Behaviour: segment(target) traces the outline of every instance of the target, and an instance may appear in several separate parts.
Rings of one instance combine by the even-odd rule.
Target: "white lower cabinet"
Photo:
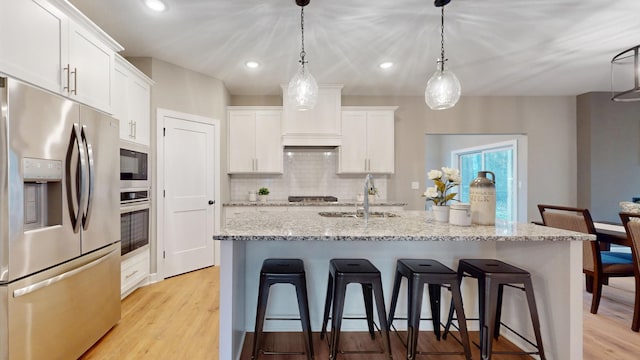
[[[150,272],[150,258],[149,247],[144,247],[142,251],[124,259],[121,264],[121,298],[124,298],[139,287],[145,284],[148,279]]]

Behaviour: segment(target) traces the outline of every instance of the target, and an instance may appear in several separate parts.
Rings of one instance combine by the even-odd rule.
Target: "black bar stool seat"
[[[291,284],[295,286],[299,311],[301,320],[307,357],[310,360],[314,357],[310,320],[304,263],[301,259],[265,259],[261,268],[258,299],[253,344],[252,359],[257,359],[258,357],[261,342],[270,286],[274,284],[285,283]],[[269,351],[268,354],[293,354],[291,353],[281,353]]]
[[[491,259],[460,259],[458,269],[458,278],[461,282],[463,275],[467,274],[478,280],[480,336],[480,344],[481,356],[483,360],[491,360],[493,340],[499,337],[501,324],[531,345],[536,348],[536,352],[522,352],[526,354],[538,354],[541,360],[545,360],[541,334],[540,325],[530,273],[522,269],[499,260]],[[533,328],[536,340],[535,344],[505,325],[501,323],[501,312],[504,285],[525,291]],[[448,321],[444,331],[446,335],[453,318],[453,303],[450,309]],[[521,283],[522,287],[512,285]]]
[[[407,342],[407,360],[415,359],[416,354],[434,354],[445,355],[441,352],[418,352],[417,349],[423,293],[425,284],[428,285],[433,327],[437,340],[440,340],[440,322],[441,286],[447,286],[452,293],[452,298],[460,326],[460,336],[466,360],[471,360],[471,355],[458,277],[456,272],[438,261],[429,259],[398,259],[396,266],[396,272],[388,321],[389,327],[392,326],[402,278],[407,278],[408,299],[408,306],[407,327],[408,331]]]
[[[380,324],[380,328],[384,350],[390,360],[392,359],[384,299],[380,272],[372,263],[365,259],[331,259],[330,261],[328,281],[323,320],[320,337],[324,338],[329,317],[330,310],[332,310],[331,320],[332,319],[330,339],[329,338],[330,360],[337,357],[347,284],[352,283],[361,283],[364,300],[367,322],[371,339],[375,338],[373,318],[373,300],[374,296]]]

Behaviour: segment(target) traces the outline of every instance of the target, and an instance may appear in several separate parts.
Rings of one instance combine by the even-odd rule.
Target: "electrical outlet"
[[[417,181],[412,181],[411,184],[411,189],[415,190],[419,189],[419,182]]]

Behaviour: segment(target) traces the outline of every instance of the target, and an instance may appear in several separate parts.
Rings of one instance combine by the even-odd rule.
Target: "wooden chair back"
[[[538,208],[545,226],[548,226],[582,233],[595,234],[595,229],[592,218],[588,209],[551,205],[545,205],[539,204]],[[594,272],[597,268],[601,270],[600,249],[596,241],[585,241],[583,244],[583,269]]]
[[[619,215],[621,219],[628,237],[632,243],[631,251],[632,249],[633,258],[637,265],[636,270],[640,265],[637,255],[640,254],[640,213],[621,212]]]

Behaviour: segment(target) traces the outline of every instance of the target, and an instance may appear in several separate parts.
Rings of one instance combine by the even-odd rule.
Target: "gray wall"
[[[548,97],[463,97],[454,108],[442,111],[432,111],[426,105],[423,97],[345,96],[341,97],[343,106],[368,106],[378,105],[399,106],[395,118],[395,172],[388,180],[387,196],[389,200],[407,202],[407,209],[424,209],[424,199],[420,196],[424,192],[426,155],[424,149],[425,134],[525,134],[528,140],[527,196],[528,200],[527,220],[538,220],[539,216],[536,204],[541,203],[558,203],[575,205],[577,200],[576,189],[577,173],[576,146],[576,101],[574,96]],[[256,97],[232,96],[232,105],[280,105],[278,97]],[[411,181],[420,181],[421,189],[411,190]]]
[[[593,92],[577,96],[577,127],[578,163],[578,206],[588,208],[591,212],[594,220],[620,222],[618,214],[620,210],[618,205],[619,201],[631,201],[632,197],[640,196],[640,102],[624,103],[611,101],[609,92]]]
[[[221,201],[226,202],[229,198],[229,182],[226,174],[227,162],[227,124],[226,107],[229,103],[230,96],[222,81],[154,58],[128,58],[128,60],[156,82],[151,89],[151,163],[152,179],[157,180],[155,152],[157,145],[156,133],[157,129],[157,109],[160,108],[207,117],[220,120],[221,150],[220,178]],[[151,245],[151,273],[156,272],[156,256],[157,248],[155,231],[156,227],[156,204],[155,200],[152,204]],[[151,189],[153,195],[156,189]]]
[[[419,181],[424,185],[426,156],[424,149],[425,134],[525,134],[528,140],[527,195],[528,203],[527,220],[539,219],[537,203],[555,203],[576,204],[576,119],[575,96],[556,97],[462,97],[459,103],[452,109],[441,111],[432,111],[425,105],[423,97],[375,97],[343,96],[341,105],[397,105],[395,134],[396,152],[396,169],[388,184],[388,198],[406,202],[408,209],[424,209],[424,199],[420,196],[424,190],[410,190],[411,181]]]
[[[475,147],[513,140],[517,140],[517,161],[518,165],[517,174],[517,178],[519,185],[516,185],[517,192],[517,217],[518,221],[527,221],[527,162],[528,156],[527,152],[528,146],[527,136],[516,134],[482,134],[461,135],[449,134],[431,135],[427,134],[425,140],[426,164],[425,171],[432,169],[438,169],[443,166],[450,166],[457,167],[457,165],[451,163],[451,152],[456,150]],[[425,173],[424,179],[426,183],[424,187],[433,185]]]

